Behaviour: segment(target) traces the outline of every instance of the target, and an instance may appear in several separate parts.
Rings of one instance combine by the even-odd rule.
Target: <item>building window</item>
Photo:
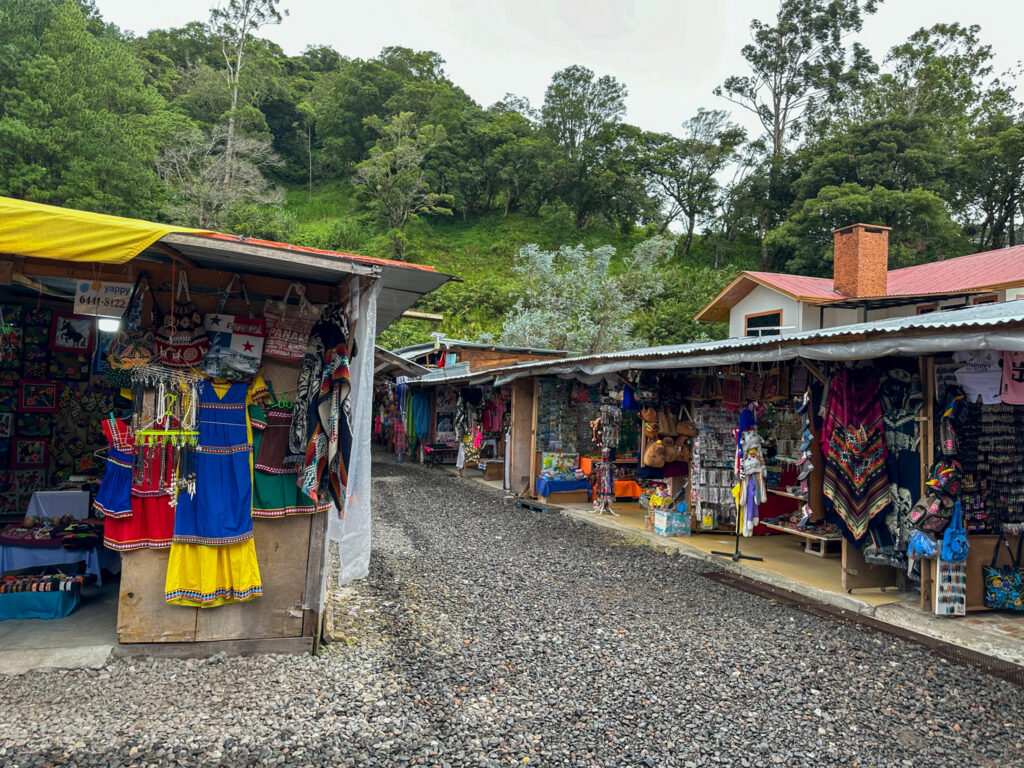
[[[920,315],[932,313],[936,311],[936,304],[926,304],[924,305],[918,305],[916,308],[916,314]]]
[[[998,295],[994,294],[990,294],[988,295],[978,296],[973,298],[972,304],[976,305],[992,303],[998,303]]]
[[[781,331],[782,318],[782,314],[781,310],[745,315],[745,336],[765,336],[780,335]]]

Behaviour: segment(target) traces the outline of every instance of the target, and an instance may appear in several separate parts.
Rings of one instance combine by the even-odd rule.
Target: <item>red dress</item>
[[[174,498],[174,446],[153,447],[136,446],[127,423],[119,419],[115,420],[117,434],[112,436],[109,421],[104,423],[104,429],[112,446],[126,453],[141,452],[143,471],[140,484],[134,476],[131,488],[131,516],[116,518],[107,517],[104,522],[105,546],[111,549],[123,551],[145,548],[168,548],[173,537],[174,510],[171,502]],[[165,455],[161,462],[161,452]]]

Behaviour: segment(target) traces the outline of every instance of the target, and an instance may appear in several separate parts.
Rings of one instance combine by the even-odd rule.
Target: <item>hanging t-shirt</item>
[[[993,350],[982,350],[978,351],[962,351],[954,353],[953,360],[960,365],[955,372],[957,381],[963,390],[969,402],[976,403],[980,396],[982,404],[999,404],[1002,400],[1000,393],[1002,376],[999,353]]]
[[[1003,363],[1001,384],[1002,382],[1001,402],[1018,405],[1024,404],[1024,352],[1011,352],[1005,351],[1000,353]]]

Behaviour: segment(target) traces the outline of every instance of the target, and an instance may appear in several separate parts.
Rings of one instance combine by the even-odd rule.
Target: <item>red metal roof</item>
[[[778,273],[745,271],[743,274],[751,277],[755,280],[768,286],[773,287],[798,299],[825,300],[839,300],[847,298],[833,289],[833,280],[829,278],[822,278]]]
[[[887,296],[923,296],[975,292],[1005,287],[1024,286],[1024,245],[1022,245],[888,271]],[[712,322],[728,320],[729,310],[759,284],[771,288],[801,301],[818,304],[855,300],[834,290],[832,279],[779,273],[744,271],[696,316],[696,320]],[[857,297],[866,300],[883,297]]]
[[[431,266],[379,258],[315,248],[254,238],[246,238],[224,233],[206,233],[201,236],[209,238],[275,248],[319,255],[334,256],[357,262],[400,268],[434,272],[435,268]]]
[[[889,271],[888,276],[888,295],[917,295],[931,293],[948,293],[1024,283],[1024,245],[990,251]]]

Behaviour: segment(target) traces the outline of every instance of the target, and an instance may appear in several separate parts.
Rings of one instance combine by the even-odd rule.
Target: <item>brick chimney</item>
[[[833,231],[834,241],[834,290],[852,298],[887,295],[888,247],[889,227],[858,223]]]

